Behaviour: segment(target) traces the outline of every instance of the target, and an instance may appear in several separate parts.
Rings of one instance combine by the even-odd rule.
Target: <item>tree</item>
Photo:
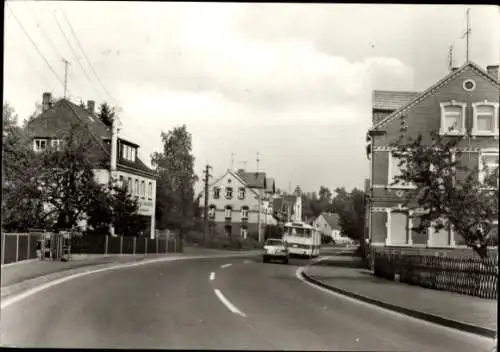
[[[416,186],[416,192],[409,192],[404,204],[411,210],[421,209],[423,212],[413,212],[413,217],[418,219],[417,224],[412,230],[423,232],[432,227],[436,232],[444,229],[448,231],[452,230],[463,237],[466,243],[470,247],[482,258],[486,258],[488,254],[487,247],[495,228],[495,222],[498,218],[498,167],[494,170],[467,167],[460,162],[462,153],[457,147],[459,138],[447,138],[433,131],[430,136],[431,142],[426,142],[421,134],[415,139],[409,138],[404,144],[402,140],[392,145],[395,149],[394,155],[400,160],[401,175],[395,178],[395,184],[412,184]],[[480,183],[479,176],[480,170],[486,174],[485,181]]]
[[[335,189],[336,194],[332,206],[332,211],[338,214],[340,219],[339,224],[341,227],[344,234],[353,240],[362,241],[364,236],[365,218],[365,196],[364,192],[355,188],[351,192],[347,192],[344,187]]]
[[[320,186],[319,193],[319,199],[323,201],[330,201],[332,196],[332,193],[329,188],[324,186]]]
[[[100,119],[106,126],[111,127],[115,117],[115,109],[110,107],[107,102],[105,102],[100,105],[98,116]]]
[[[165,229],[179,230],[181,235],[194,226],[194,187],[195,183],[198,179],[194,172],[194,157],[192,154],[192,146],[191,135],[187,130],[185,125],[175,128],[167,133],[162,132],[161,137],[163,144],[163,153],[155,152],[152,156],[152,163],[158,174],[156,200],[156,216],[158,228]]]

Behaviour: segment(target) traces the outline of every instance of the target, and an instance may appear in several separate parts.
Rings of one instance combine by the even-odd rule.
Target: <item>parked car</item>
[[[263,257],[262,257],[264,264],[272,260],[279,260],[285,264],[287,264],[289,259],[289,254],[286,242],[281,239],[267,239],[264,245]]]

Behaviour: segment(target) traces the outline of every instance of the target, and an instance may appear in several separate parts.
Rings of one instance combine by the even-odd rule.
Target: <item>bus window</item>
[[[310,238],[311,238],[311,229],[306,229],[305,232],[305,237]]]

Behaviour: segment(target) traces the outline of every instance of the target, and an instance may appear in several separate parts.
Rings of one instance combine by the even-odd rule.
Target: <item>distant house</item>
[[[293,194],[284,194],[277,197],[272,200],[272,209],[274,218],[282,225],[287,222],[298,222],[303,221],[302,210],[302,194],[299,186],[297,186]]]
[[[262,172],[251,172],[227,170],[224,174],[215,180],[209,187],[208,208],[209,232],[213,234],[217,232],[225,234],[228,238],[232,236],[239,236],[246,238],[250,235],[258,239],[260,233],[262,237],[266,225],[276,224],[276,220],[272,218],[272,213],[270,205],[270,197],[274,194],[275,190],[274,180],[270,178],[266,178],[266,174]],[[205,203],[204,192],[202,192],[199,197],[200,205],[203,209]]]
[[[334,213],[330,213],[324,212],[317,217],[314,221],[313,226],[317,228],[324,236],[329,237],[337,244],[345,244],[352,243],[352,240],[348,237],[342,234],[342,229],[340,225],[340,218],[338,214]]]
[[[418,218],[409,217],[411,211],[403,206],[409,192],[415,192],[416,188],[412,185],[392,184],[395,177],[400,174],[399,161],[393,154],[392,144],[402,136],[415,138],[421,133],[427,141],[431,131],[438,131],[443,137],[459,139],[458,149],[462,152],[460,163],[471,168],[479,167],[484,160],[489,167],[496,168],[499,164],[499,83],[498,65],[490,66],[485,70],[472,62],[468,62],[462,66],[452,70],[437,82],[421,93],[405,92],[383,92],[375,91],[373,95],[373,126],[369,129],[367,137],[367,150],[370,163],[370,176],[368,188],[369,198],[368,229],[368,239],[374,248],[409,249],[423,248],[444,251],[465,248],[465,240],[458,234],[444,229],[436,233],[431,227],[426,233],[418,233],[410,229]],[[457,174],[457,178],[464,178],[463,174]],[[423,211],[421,208],[412,211]]]
[[[48,146],[59,147],[64,133],[68,131],[75,123],[85,127],[91,137],[95,142],[90,153],[95,159],[95,169],[93,170],[96,181],[102,184],[107,184],[111,179],[126,185],[131,195],[137,196],[139,206],[139,215],[144,216],[146,221],[149,225],[145,232],[154,237],[155,220],[156,174],[138,156],[139,145],[118,136],[118,129],[106,126],[99,118],[94,111],[95,101],[88,101],[86,109],[66,99],[61,99],[52,104],[51,93],[44,93],[42,97],[42,112],[28,123],[26,130],[32,141],[34,152],[45,150]],[[116,150],[116,154],[112,154],[112,150]]]

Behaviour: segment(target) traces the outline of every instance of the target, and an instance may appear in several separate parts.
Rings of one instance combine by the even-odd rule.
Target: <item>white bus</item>
[[[310,258],[319,256],[321,243],[321,233],[314,227],[308,224],[301,222],[289,222],[284,225],[284,230],[283,239],[287,244],[289,254],[299,256],[306,256]]]

